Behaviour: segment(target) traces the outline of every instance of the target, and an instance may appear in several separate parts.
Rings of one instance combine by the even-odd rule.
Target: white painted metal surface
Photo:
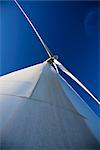
[[[30,150],[28,149],[42,150],[40,149],[47,150],[61,150],[68,149],[75,150],[80,149],[78,150],[89,149],[98,149],[98,141],[99,137],[98,133],[99,129],[98,117],[95,114],[82,100],[64,80],[60,75],[56,73],[52,66],[46,62],[45,62],[38,65],[21,70],[2,77],[0,79],[0,139],[0,145],[2,149],[25,149]]]

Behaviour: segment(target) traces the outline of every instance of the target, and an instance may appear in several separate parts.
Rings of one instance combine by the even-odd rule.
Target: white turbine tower
[[[60,69],[80,86],[95,100],[99,107],[100,102],[97,99],[80,81],[59,62],[57,56],[54,56],[46,45],[36,29],[27,15],[18,2],[14,0],[16,4],[23,14],[31,26],[47,53],[49,57],[46,61],[40,64],[33,66],[11,73],[4,76],[0,77],[0,115],[1,113],[0,122],[1,122],[0,127],[0,148],[5,150],[6,149],[23,149],[30,150],[28,149],[42,150],[40,149],[47,150],[62,150],[66,149],[70,150],[95,149],[99,149],[99,121],[98,117],[91,109],[81,98],[75,91],[60,75],[58,71],[58,67]]]

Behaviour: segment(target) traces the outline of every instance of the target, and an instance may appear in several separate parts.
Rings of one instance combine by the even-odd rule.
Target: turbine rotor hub
[[[54,59],[58,59],[58,57],[59,56],[55,55],[51,57],[46,61],[50,64],[53,64],[54,63]]]
[[[47,61],[49,64],[53,64],[54,63],[54,59],[56,58],[52,57],[47,60]]]

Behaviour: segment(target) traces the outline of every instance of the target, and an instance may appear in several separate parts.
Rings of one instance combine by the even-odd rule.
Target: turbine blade
[[[100,103],[94,95],[81,83],[76,77],[63,66],[60,62],[55,59],[54,61],[62,71],[66,74],[72,79],[86,91],[99,105]]]
[[[49,49],[46,44],[45,44],[43,40],[39,34],[35,27],[32,23],[28,16],[27,16],[25,12],[17,1],[18,0],[14,0],[14,1],[23,14],[27,20],[29,24],[30,24],[33,30],[36,34],[40,41],[47,53],[49,57],[52,57],[52,55]]]
[[[53,64],[55,68],[57,73],[59,73],[57,66],[54,62]]]

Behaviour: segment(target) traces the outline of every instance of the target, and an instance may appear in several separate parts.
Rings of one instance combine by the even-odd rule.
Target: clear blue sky
[[[59,55],[59,60],[79,79],[83,82],[98,99],[100,98],[99,87],[99,44],[99,21],[100,17],[99,12],[100,7],[99,2],[95,1],[52,1],[20,1],[21,5],[27,13],[45,41],[53,53]],[[10,0],[6,1],[1,0],[0,3],[0,52],[0,75],[6,74],[13,71],[30,66],[37,63],[41,62],[47,59],[47,55],[38,40],[36,36],[33,32],[31,28],[14,2]],[[96,113],[98,113],[97,104],[75,83],[65,75],[61,73],[64,77],[74,88]]]

